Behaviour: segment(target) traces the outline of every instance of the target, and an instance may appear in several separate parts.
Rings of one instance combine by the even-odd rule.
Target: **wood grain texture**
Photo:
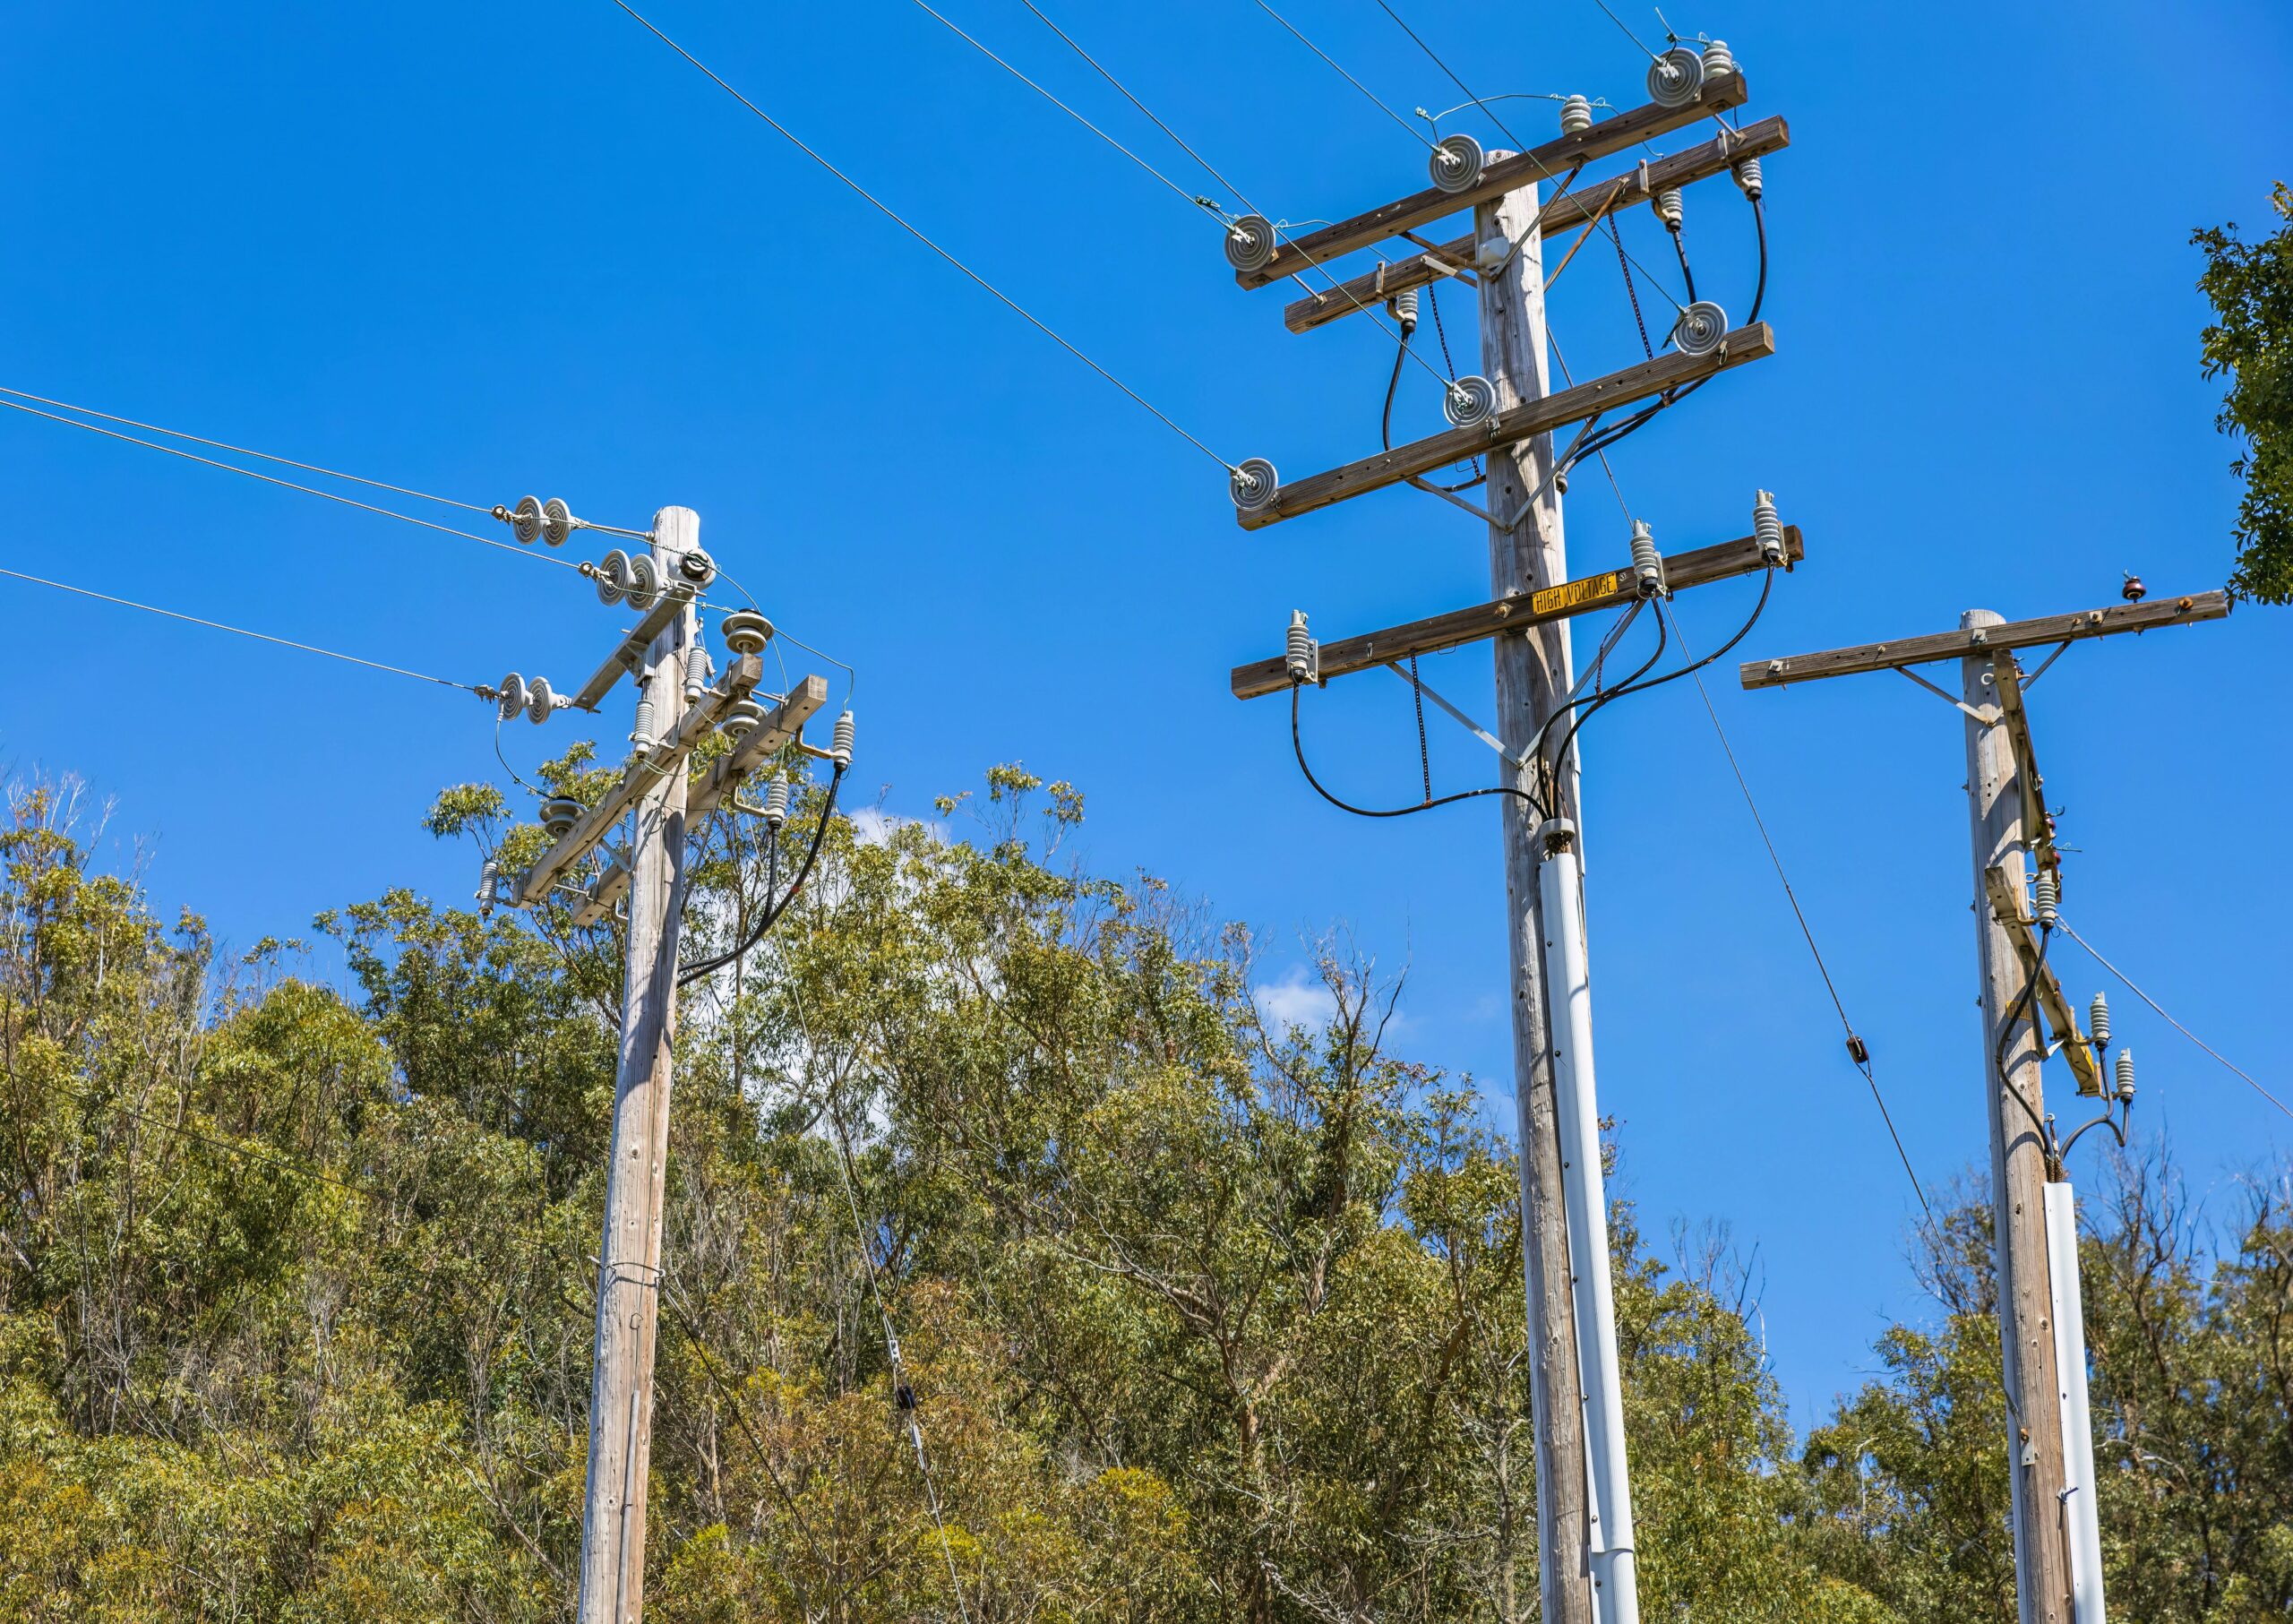
[[[1449,649],[1529,625],[1622,606],[1637,595],[1635,575],[1627,567],[1321,645],[1318,661],[1323,682],[1406,657]],[[1765,565],[1755,536],[1666,557],[1666,580],[1673,592],[1756,571]],[[1235,698],[1247,700],[1287,690],[1291,686],[1284,657],[1276,657],[1232,668],[1229,681]],[[1804,557],[1804,544],[1799,526],[1785,526],[1786,570]]]
[[[1540,216],[1541,235],[1547,236],[1580,227],[1604,210],[1621,210],[1645,203],[1654,192],[1728,173],[1735,162],[1773,153],[1790,145],[1788,126],[1781,116],[1771,116],[1729,135],[1653,161],[1627,174],[1576,190],[1561,197]],[[1344,281],[1334,290],[1318,290],[1284,307],[1284,326],[1301,334],[1366,308],[1378,308],[1385,298],[1405,288],[1426,287],[1450,273],[1428,260],[1472,270],[1476,239],[1468,234]]]
[[[698,589],[680,578],[670,582],[615,651],[606,658],[573,698],[572,708],[593,712],[624,674],[640,670],[650,646],[661,632],[677,619],[695,597]]]
[[[1488,163],[1478,185],[1464,193],[1447,193],[1430,186],[1378,208],[1279,244],[1270,262],[1256,271],[1235,271],[1234,281],[1246,290],[1265,287],[1400,233],[1545,181],[1558,183],[1572,168],[1621,152],[1653,137],[1742,105],[1749,96],[1744,74],[1738,72],[1706,83],[1696,100],[1671,109],[1650,103],[1595,122],[1590,128]],[[1526,228],[1528,216],[1515,229]]]
[[[2067,1536],[2059,1508],[2065,1460],[2052,1319],[2052,1291],[2044,1223],[2044,1190],[2049,1169],[2039,1125],[2044,1119],[2043,1070],[2035,1018],[2011,1020],[2029,984],[2008,930],[1989,904],[1991,870],[1998,869],[2008,896],[2019,901],[2026,882],[2025,842],[2014,752],[1995,699],[1994,649],[1980,646],[1971,657],[1961,644],[1975,919],[1983,1016],[1980,1054],[1990,1152],[1994,1254],[2004,1379],[2010,1411],[2000,1417],[2006,1432],[2020,1624],[2070,1624]],[[1999,630],[2004,623],[1988,611],[1969,611],[1962,630]]]
[[[1743,688],[1781,687],[1788,683],[1934,662],[1966,656],[1971,649],[1999,650],[2105,636],[2226,618],[2233,609],[2231,600],[2220,590],[2088,610],[1773,659],[1747,661],[1739,669]]]
[[[1773,328],[1764,322],[1730,331],[1715,351],[1698,357],[1668,353],[1562,391],[1504,406],[1487,422],[1468,429],[1453,429],[1278,486],[1271,502],[1255,511],[1236,509],[1237,522],[1247,530],[1261,528],[1457,462],[1540,436],[1775,353]]]

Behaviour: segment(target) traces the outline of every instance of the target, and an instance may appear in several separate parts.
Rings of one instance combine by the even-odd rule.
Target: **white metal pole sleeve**
[[[2105,1624],[2097,1480],[2093,1459],[2074,1198],[2072,1184],[2065,1181],[2047,1182],[2044,1194],[2049,1282],[2065,1451],[2065,1509],[2074,1624]]]
[[[1572,1292],[1585,1422],[1587,1467],[1593,1511],[1590,1562],[1602,1624],[1638,1624],[1633,1517],[1628,1483],[1620,1377],[1593,1053],[1587,957],[1576,827],[1558,818],[1542,825],[1536,837],[1547,983],[1550,1001],[1555,1091],[1563,1161],[1564,1199],[1573,1275]]]

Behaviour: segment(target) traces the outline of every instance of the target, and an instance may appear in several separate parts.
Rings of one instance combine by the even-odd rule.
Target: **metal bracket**
[[[2068,640],[2057,646],[2037,667],[2021,682],[2022,689],[2027,692],[2051,666],[2072,645]]]
[[[1933,693],[1971,719],[1980,724],[1988,725],[1997,719],[1995,716],[1969,706],[1962,700],[1906,666],[1890,667],[1911,682]]]
[[[1499,740],[1464,712],[1394,660],[1380,662],[1402,680],[1432,701],[1516,769],[1526,772],[1532,765],[1531,758],[1513,755]],[[1602,669],[1606,657],[1647,600],[1635,600],[1604,637],[1594,657],[1567,693],[1556,711],[1574,703]]]
[[[1524,771],[1527,769],[1527,761],[1512,755],[1500,741],[1465,713],[1418,678],[1414,678],[1398,664],[1387,660],[1385,665],[1406,683],[1430,700],[1507,761]]]

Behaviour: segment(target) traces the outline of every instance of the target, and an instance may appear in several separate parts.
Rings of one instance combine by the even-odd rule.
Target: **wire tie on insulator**
[[[2105,994],[2098,991],[2091,1001],[2089,1012],[2089,1025],[2091,1040],[2097,1047],[2107,1048],[2111,1037],[2111,1020],[2110,1012]]]

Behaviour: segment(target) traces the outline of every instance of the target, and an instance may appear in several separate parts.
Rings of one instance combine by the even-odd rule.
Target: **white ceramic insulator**
[[[777,831],[786,821],[790,800],[790,786],[786,776],[776,774],[768,786],[764,803],[763,814],[768,826]]]
[[[2110,1012],[2105,994],[2098,992],[2091,1001],[2089,1013],[2090,1038],[2095,1044],[2105,1045],[2110,1041],[2111,1032]]]
[[[1582,95],[1569,95],[1563,103],[1560,111],[1560,128],[1564,136],[1589,130],[1593,123],[1593,115],[1589,100]]]
[[[2130,1049],[2121,1049],[2117,1055],[2115,1063],[2117,1095],[2120,1100],[2131,1100],[2135,1091],[2134,1067]]]
[[[1405,334],[1413,331],[1420,320],[1420,290],[1413,287],[1398,291],[1390,303],[1396,319]]]
[[[1771,565],[1781,564],[1785,559],[1785,537],[1772,493],[1762,490],[1756,492],[1754,513],[1756,538],[1764,560]]]
[[[1762,197],[1764,187],[1761,160],[1756,157],[1739,160],[1732,168],[1733,179],[1748,198],[1756,200]]]
[[[854,713],[847,708],[837,717],[832,735],[831,757],[837,769],[848,768],[853,757],[855,733]]]
[[[1703,53],[1704,70],[1707,82],[1739,72],[1738,65],[1727,44],[1723,40],[1713,39],[1706,44]]]
[[[1292,613],[1286,634],[1284,663],[1286,673],[1293,683],[1301,683],[1310,679],[1313,667],[1313,640],[1308,626],[1307,615],[1301,609]]]
[[[1655,596],[1662,588],[1662,559],[1653,537],[1651,528],[1645,520],[1635,520],[1630,542],[1630,556],[1639,594],[1645,597]]]
[[[2051,931],[2058,922],[2059,886],[2058,877],[2051,867],[2040,867],[2034,881],[2034,910],[2037,920],[2042,928]]]
[[[1684,219],[1684,204],[1681,188],[1675,186],[1660,189],[1652,199],[1652,208],[1669,230],[1678,231],[1681,228]]]
[[[654,706],[650,697],[640,697],[636,709],[635,726],[630,738],[641,752],[649,750],[654,741]]]
[[[689,704],[698,700],[706,689],[709,677],[709,657],[705,645],[696,639],[688,650],[683,692],[683,698]]]

